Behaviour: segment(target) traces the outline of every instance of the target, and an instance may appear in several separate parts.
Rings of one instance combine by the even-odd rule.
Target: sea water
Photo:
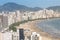
[[[49,19],[39,22],[37,22],[37,26],[45,32],[49,33],[53,35],[60,36],[60,18],[55,18],[57,19]]]

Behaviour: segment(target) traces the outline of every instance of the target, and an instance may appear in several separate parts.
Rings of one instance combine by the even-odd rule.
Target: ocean
[[[37,28],[38,27],[43,30],[43,31],[48,33],[54,36],[59,37],[60,37],[60,18],[56,18],[54,19],[49,19],[39,22],[37,22],[36,26],[37,24]]]

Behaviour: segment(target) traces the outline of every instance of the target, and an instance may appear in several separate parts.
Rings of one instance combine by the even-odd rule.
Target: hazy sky
[[[40,7],[45,8],[51,6],[60,6],[60,0],[0,0],[0,5],[2,5],[8,2],[12,2],[23,5],[30,7]]]

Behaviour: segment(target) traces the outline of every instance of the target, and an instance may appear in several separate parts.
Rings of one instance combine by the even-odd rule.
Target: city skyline
[[[30,7],[37,7],[46,8],[52,6],[60,6],[60,0],[1,0],[0,3],[0,5],[2,5],[6,3],[11,2],[16,3],[20,5],[24,5]]]

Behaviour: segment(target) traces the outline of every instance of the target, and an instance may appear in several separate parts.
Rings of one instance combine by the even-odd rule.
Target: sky
[[[0,5],[2,5],[9,2],[13,2],[18,4],[23,5],[30,7],[37,7],[46,8],[52,6],[60,6],[60,0],[0,0]]]

